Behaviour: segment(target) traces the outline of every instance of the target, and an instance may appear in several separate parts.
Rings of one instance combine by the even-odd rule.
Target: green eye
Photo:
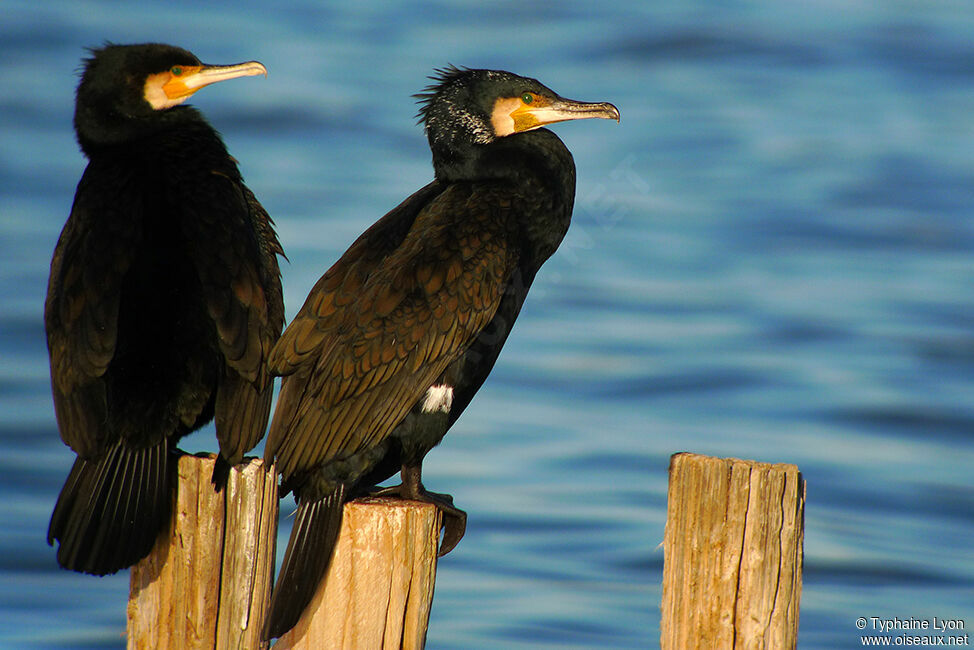
[[[530,104],[534,101],[534,97],[532,93],[525,93],[521,95],[521,99],[524,104]]]
[[[175,76],[179,76],[181,75],[183,71],[181,67],[179,66],[175,66],[171,68],[171,74]]]

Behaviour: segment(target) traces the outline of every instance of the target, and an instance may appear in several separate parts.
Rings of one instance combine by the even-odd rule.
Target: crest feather
[[[471,68],[459,67],[449,64],[443,68],[435,69],[433,74],[428,77],[433,83],[430,84],[423,88],[422,92],[412,95],[417,101],[419,108],[417,115],[418,123],[423,123],[428,118],[432,102],[438,93],[445,87],[471,71]]]

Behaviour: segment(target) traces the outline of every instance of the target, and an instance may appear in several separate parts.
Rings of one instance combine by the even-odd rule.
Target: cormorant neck
[[[118,110],[78,105],[76,109],[74,120],[77,139],[81,148],[88,157],[105,147],[112,147],[136,141],[164,130],[180,128],[192,123],[207,123],[201,113],[191,106],[179,106],[142,115],[128,115]]]
[[[575,192],[575,166],[571,153],[554,133],[546,129],[538,129],[495,139],[483,145],[469,144],[447,156],[433,148],[433,160],[436,179],[442,182],[482,181],[494,180],[510,184],[517,193],[531,200],[526,203],[535,207],[520,226],[529,245],[531,256],[539,265],[556,250],[569,227]]]
[[[460,143],[453,141],[430,140],[435,178],[444,182],[491,179],[516,181],[526,175],[548,178],[559,177],[569,170],[574,179],[574,163],[571,154],[559,138],[550,130],[542,128],[499,138],[492,138],[481,143],[464,140]]]

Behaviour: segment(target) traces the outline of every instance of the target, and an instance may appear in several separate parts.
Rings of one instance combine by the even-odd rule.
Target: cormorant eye
[[[173,76],[179,76],[183,73],[182,67],[178,66],[173,66],[170,71]]]
[[[527,92],[521,95],[521,101],[525,104],[531,104],[534,100],[534,94]]]

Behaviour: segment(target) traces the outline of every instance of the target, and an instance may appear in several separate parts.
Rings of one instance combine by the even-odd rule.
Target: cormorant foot
[[[394,497],[430,503],[436,506],[441,512],[442,518],[443,536],[438,553],[441,558],[455,548],[465,534],[467,516],[466,512],[454,506],[452,495],[430,492],[420,485],[418,490],[410,490],[408,486],[400,485],[375,489],[368,492],[369,497]]]

